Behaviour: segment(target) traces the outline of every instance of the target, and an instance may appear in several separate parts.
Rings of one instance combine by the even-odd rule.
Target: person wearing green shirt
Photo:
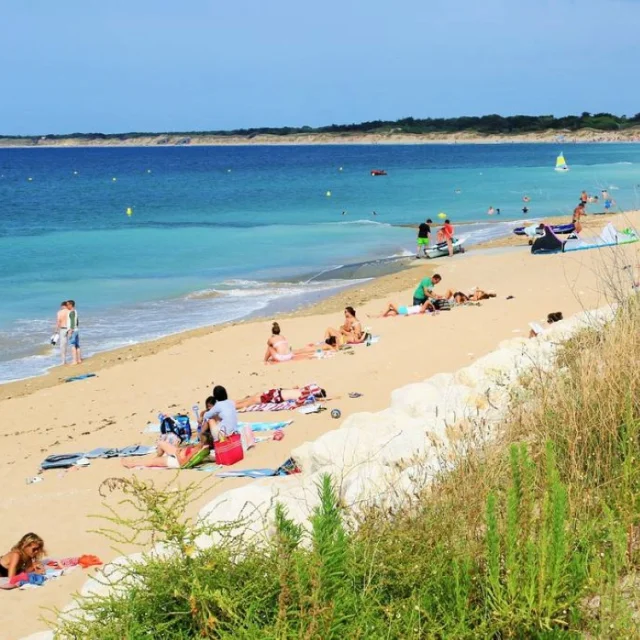
[[[69,312],[67,320],[67,329],[68,343],[71,347],[73,360],[72,364],[76,365],[82,362],[79,337],[79,322],[78,313],[76,309],[74,300],[68,300],[66,305]]]
[[[428,298],[432,297],[432,292],[434,285],[438,284],[442,279],[439,274],[435,274],[432,276],[423,278],[414,292],[413,297],[413,306],[422,305]]]

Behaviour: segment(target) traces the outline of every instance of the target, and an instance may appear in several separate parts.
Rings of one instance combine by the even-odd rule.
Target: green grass
[[[114,525],[130,532],[127,539],[151,533],[180,551],[172,560],[154,560],[131,567],[137,583],[123,596],[97,598],[82,604],[90,620],[64,623],[60,637],[96,639],[148,638],[295,639],[386,639],[627,638],[640,637],[632,605],[638,596],[627,586],[640,561],[637,543],[640,520],[640,369],[640,307],[630,303],[620,310],[615,321],[601,331],[584,331],[563,346],[555,372],[527,377],[507,421],[502,441],[468,456],[409,508],[394,514],[372,511],[365,515],[357,532],[346,530],[340,503],[328,476],[317,487],[321,500],[306,530],[291,521],[282,507],[276,509],[276,536],[263,548],[247,548],[237,539],[195,555],[192,543],[204,528],[184,517],[185,495],[169,497],[135,480],[119,485],[141,514],[131,522],[114,515]]]

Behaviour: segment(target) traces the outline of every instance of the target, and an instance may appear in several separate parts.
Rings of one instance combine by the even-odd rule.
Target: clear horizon
[[[506,0],[488,0],[481,5],[465,0],[433,0],[428,6],[415,0],[401,0],[392,6],[378,2],[326,0],[321,6],[304,7],[292,0],[281,0],[272,6],[250,0],[222,6],[210,0],[192,0],[186,8],[143,1],[91,6],[77,0],[58,4],[34,0],[4,9],[1,53],[5,63],[3,99],[0,104],[0,135],[27,135],[225,130],[257,127],[318,126],[378,120],[499,114],[561,115],[604,112],[631,116],[640,110],[640,89],[632,83],[638,52],[635,30],[640,21],[640,2],[632,0],[541,0],[534,6],[516,6]]]

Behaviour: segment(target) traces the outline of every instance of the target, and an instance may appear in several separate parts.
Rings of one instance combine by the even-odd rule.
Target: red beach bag
[[[236,434],[226,437],[226,439],[214,442],[215,461],[219,464],[227,466],[232,465],[244,458],[244,455],[241,438],[240,434]]]

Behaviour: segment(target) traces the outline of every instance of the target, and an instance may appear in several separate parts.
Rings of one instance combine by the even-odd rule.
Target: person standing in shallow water
[[[68,339],[67,332],[67,327],[69,311],[67,307],[67,301],[62,301],[59,310],[57,313],[55,331],[58,335],[58,345],[60,349],[61,361],[62,366],[66,364]]]
[[[72,353],[72,364],[75,365],[80,364],[82,361],[80,346],[79,331],[79,319],[74,300],[68,300],[66,304],[68,310],[67,333],[68,342],[71,347]]]

